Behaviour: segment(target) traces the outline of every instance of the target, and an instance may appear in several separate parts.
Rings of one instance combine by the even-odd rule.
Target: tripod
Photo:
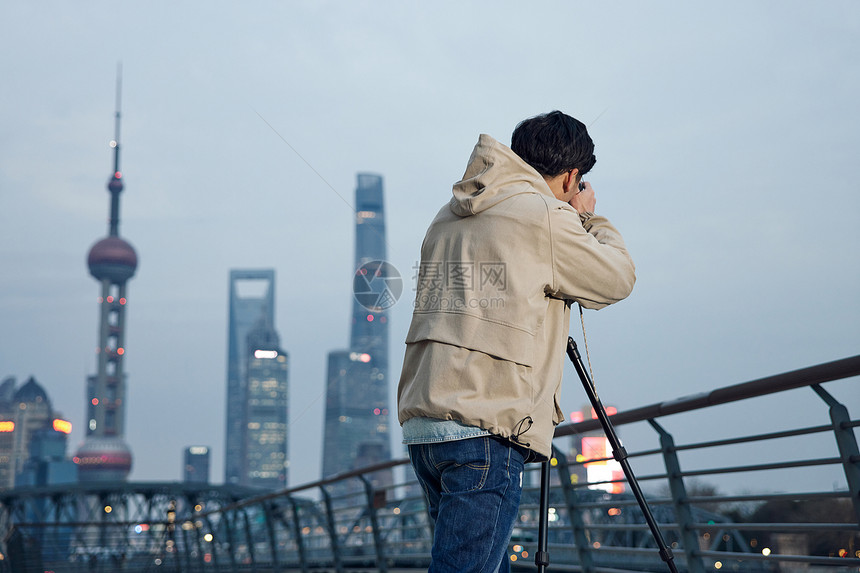
[[[583,364],[575,342],[572,337],[568,337],[567,354],[574,366],[611,446],[614,459],[621,465],[629,486],[635,497],[658,547],[661,559],[666,563],[671,573],[678,573],[673,557],[671,549],[667,547],[657,524],[643,495],[627,459],[627,453],[617,436],[606,412],[597,394],[596,389]],[[545,572],[549,562],[547,547],[549,492],[549,462],[542,462],[541,477],[540,512],[538,539],[538,548],[535,558],[535,563],[540,573]]]

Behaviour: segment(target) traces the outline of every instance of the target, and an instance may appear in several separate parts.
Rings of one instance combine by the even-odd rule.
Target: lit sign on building
[[[66,434],[70,434],[72,430],[72,426],[71,422],[65,420],[59,419],[53,419],[53,430]]]
[[[613,459],[611,453],[611,445],[606,437],[582,437],[582,459],[577,459],[584,462],[588,482],[608,482],[623,479],[623,470],[619,462]],[[589,486],[589,489],[597,489],[606,491],[610,493],[624,493],[624,484],[620,482],[614,483],[599,483]]]
[[[278,356],[278,352],[274,350],[256,350],[254,353],[254,357],[260,359],[273,359]]]
[[[602,490],[612,493],[623,493],[625,489],[624,482],[615,480],[623,480],[624,474],[620,463],[612,457],[611,444],[604,434],[600,436],[588,436],[581,439],[580,453],[575,459],[582,464],[585,469],[587,481],[592,484],[587,487],[593,490]],[[592,420],[598,419],[597,413],[594,408],[570,412],[570,422],[576,424],[584,422],[589,414]],[[617,408],[609,406],[604,408],[607,416],[617,415]]]
[[[0,421],[0,432],[10,432],[14,431],[15,427],[15,423],[12,421]]]

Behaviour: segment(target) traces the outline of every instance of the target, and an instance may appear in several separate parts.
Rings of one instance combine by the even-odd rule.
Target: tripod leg
[[[600,400],[593,383],[584,367],[575,342],[572,337],[568,338],[567,354],[574,366],[613,450],[613,456],[621,466],[629,486],[637,501],[658,547],[661,558],[667,565],[671,573],[678,573],[674,561],[671,549],[666,545],[658,526],[643,495],[627,459],[627,453],[617,436],[606,412]]]
[[[550,465],[549,460],[541,463],[541,480],[538,540],[538,549],[535,555],[535,563],[539,573],[545,572],[549,564],[548,545],[548,520],[549,500],[550,478]]]

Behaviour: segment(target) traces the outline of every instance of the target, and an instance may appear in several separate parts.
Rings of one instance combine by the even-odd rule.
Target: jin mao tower
[[[230,271],[227,392],[227,429],[225,439],[225,483],[274,489],[286,487],[288,462],[287,458],[288,356],[279,346],[279,338],[274,326],[274,269],[246,269]]]
[[[81,482],[126,480],[131,467],[132,459],[131,452],[124,440],[125,387],[126,382],[123,364],[126,352],[125,337],[127,298],[127,282],[134,274],[139,262],[134,248],[119,236],[120,195],[124,188],[120,164],[120,80],[118,80],[115,122],[115,138],[110,144],[113,150],[113,171],[107,186],[110,196],[108,236],[96,242],[90,250],[87,261],[90,273],[100,284],[99,310],[99,326],[97,356],[97,373],[87,379],[86,438],[75,457]]]

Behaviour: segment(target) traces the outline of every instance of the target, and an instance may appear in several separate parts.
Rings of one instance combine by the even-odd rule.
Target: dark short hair
[[[512,136],[511,149],[519,156],[543,176],[554,177],[575,168],[583,175],[591,169],[596,161],[593,142],[588,133],[585,125],[576,119],[559,111],[554,111],[524,120],[517,125]]]

